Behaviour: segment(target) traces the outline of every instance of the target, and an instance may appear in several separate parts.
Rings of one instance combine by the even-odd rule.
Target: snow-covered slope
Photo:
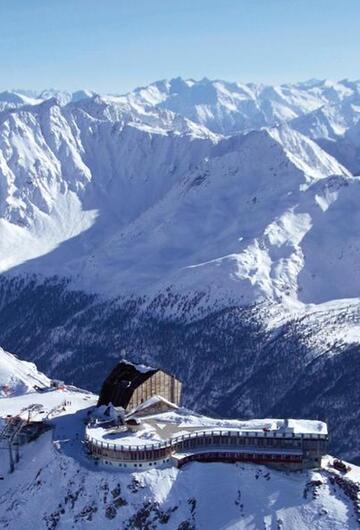
[[[10,530],[25,530],[30,524],[40,530],[59,528],[124,529],[215,530],[224,529],[251,530],[278,528],[305,530],[312,528],[323,530],[352,530],[358,528],[357,515],[352,500],[344,492],[325,472],[310,472],[294,475],[289,475],[253,465],[209,464],[195,463],[180,471],[175,469],[153,470],[136,473],[116,474],[100,470],[84,468],[72,459],[58,454],[50,445],[50,440],[42,440],[33,445],[21,462],[15,474],[1,483],[0,522]]]
[[[360,120],[360,98],[359,95],[343,101],[322,106],[314,111],[296,118],[290,122],[291,126],[305,135],[317,141],[319,145],[342,163],[352,172],[357,175],[360,173],[360,138],[359,134]]]
[[[136,109],[161,108],[172,110],[216,132],[228,135],[286,122],[307,136],[317,140],[324,149],[334,156],[351,171],[360,174],[359,142],[354,140],[348,131],[359,122],[360,111],[360,81],[343,80],[338,82],[327,80],[313,80],[301,83],[272,86],[250,83],[246,84],[232,83],[220,80],[211,81],[205,78],[199,81],[178,79],[159,81],[137,89],[120,99]]]
[[[350,530],[358,527],[358,509],[357,500],[360,469],[355,466],[344,476],[324,462],[324,469],[290,473],[252,464],[191,463],[181,469],[167,468],[135,472],[105,468],[86,455],[82,442],[84,434],[84,420],[96,401],[97,396],[66,385],[61,391],[55,389],[39,393],[34,392],[0,400],[0,416],[24,414],[32,403],[41,404],[40,416],[33,415],[33,421],[45,417],[53,429],[29,444],[20,447],[20,460],[15,467],[15,472],[10,473],[7,452],[2,451],[4,457],[0,459],[0,526],[12,530],[24,530],[30,526],[37,529],[108,528],[133,530],[138,529],[200,530],[277,528],[290,530],[329,529]],[[194,415],[182,408],[176,412],[177,420],[186,424],[209,425],[209,418]],[[210,425],[228,424],[219,420],[210,420]]]
[[[246,84],[232,83],[220,80],[213,81],[205,78],[200,81],[177,79],[160,81],[135,90],[122,98],[136,108],[146,108],[150,107],[165,108],[175,112],[207,127],[216,132],[224,134],[233,134],[237,132],[255,129],[265,126],[272,126],[278,123],[285,122],[315,111],[325,105],[338,104],[343,104],[359,98],[360,90],[360,83],[344,80],[339,82],[325,81],[312,81],[301,83],[272,86],[250,83]]]
[[[2,91],[0,94],[0,111],[7,109],[19,108],[25,105],[36,105],[39,101],[35,98],[25,94],[19,92],[13,91]]]
[[[39,363],[40,368],[95,390],[124,347],[135,361],[145,360],[178,373],[188,387],[189,404],[218,414],[277,415],[277,411],[292,408],[302,417],[308,410],[316,417],[330,416],[334,447],[354,460],[359,450],[357,394],[355,381],[360,370],[358,359],[360,282],[359,203],[359,82],[313,81],[275,87],[204,80],[196,82],[177,79],[152,84],[126,95],[66,94],[54,91],[32,94],[21,91],[2,94],[3,106],[0,114],[0,338],[5,347]],[[350,428],[355,435],[349,441],[344,435]]]
[[[42,388],[50,386],[50,380],[45,375],[38,371],[34,363],[19,360],[16,356],[7,352],[0,348],[0,398],[9,396],[20,395],[29,392],[33,392],[35,386]]]
[[[351,186],[350,196],[356,201],[357,183],[344,168],[309,139],[285,126],[222,139],[202,127],[189,124],[185,130],[168,129],[169,123],[157,126],[132,120],[124,110],[106,99],[88,98],[61,108],[55,100],[5,113],[0,128],[0,151],[2,195],[0,204],[1,220],[1,270],[5,271],[20,265],[15,271],[75,277],[82,289],[119,295],[151,292],[151,297],[169,286],[180,292],[187,290],[207,290],[213,283],[244,304],[267,298],[281,300],[285,291],[292,301],[318,302],[349,295],[345,288],[339,292],[337,263],[334,257],[333,277],[325,279],[327,285],[317,285],[316,297],[308,290],[309,280],[300,285],[299,274],[306,278],[314,272],[307,269],[301,242],[317,230],[326,230],[328,207],[336,216],[346,186]],[[344,223],[352,212],[344,208]],[[341,242],[346,245],[349,241],[340,234]],[[331,287],[338,289],[335,295],[331,294]],[[323,240],[315,237],[315,246]]]

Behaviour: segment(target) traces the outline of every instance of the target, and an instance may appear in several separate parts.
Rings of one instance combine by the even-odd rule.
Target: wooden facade
[[[181,393],[182,383],[173,376],[159,369],[156,373],[151,376],[139,386],[134,391],[127,407],[127,410],[131,410],[155,395],[161,396],[172,403],[179,405],[181,400]]]
[[[182,383],[174,375],[166,373],[165,371],[132,364],[126,361],[121,361],[111,372],[104,382],[99,397],[98,406],[111,404],[114,406],[123,408],[128,411],[132,410],[153,396],[158,395],[179,406],[181,401],[181,397]]]

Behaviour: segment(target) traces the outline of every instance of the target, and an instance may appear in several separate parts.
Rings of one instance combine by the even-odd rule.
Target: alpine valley
[[[203,414],[242,418],[263,417],[294,417],[327,420],[331,435],[330,452],[356,463],[360,463],[360,207],[360,81],[312,81],[278,86],[176,79],[154,83],[124,95],[101,95],[88,91],[70,93],[48,90],[38,94],[20,90],[0,92],[0,346],[35,364],[47,374],[96,392],[115,362],[123,357],[170,370],[184,382],[185,405]]]

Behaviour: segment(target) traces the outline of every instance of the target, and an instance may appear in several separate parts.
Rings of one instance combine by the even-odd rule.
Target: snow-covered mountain
[[[0,127],[2,141],[1,254],[1,267],[4,272],[31,259],[42,257],[26,265],[26,271],[59,276],[79,276],[81,287],[87,290],[130,295],[162,290],[172,285],[180,293],[186,290],[206,290],[215,282],[246,304],[263,299],[281,299],[285,294],[295,301],[318,302],[349,296],[348,285],[339,286],[336,277],[353,264],[353,254],[347,263],[344,259],[339,273],[337,256],[331,256],[334,239],[326,240],[328,217],[336,216],[348,197],[357,202],[358,182],[347,170],[310,140],[285,125],[229,138],[221,138],[202,128],[195,127],[184,132],[160,129],[141,123],[125,121],[126,117],[117,107],[96,99],[64,108],[52,100],[37,106],[9,112]],[[324,244],[321,255],[330,256],[332,278],[325,274],[321,278],[312,276],[318,263],[311,263],[312,245]],[[338,245],[347,245],[339,225]],[[350,224],[347,215],[354,213],[344,208],[344,224]],[[306,263],[304,254],[311,256]]]
[[[271,126],[297,118],[308,114],[327,105],[338,105],[343,107],[351,102],[358,102],[360,93],[360,81],[353,82],[346,80],[334,82],[328,80],[320,81],[315,80],[302,83],[273,86],[250,83],[246,84],[232,83],[220,80],[213,81],[206,78],[199,81],[178,79],[164,80],[137,89],[122,98],[133,106],[145,108],[150,107],[164,108],[175,112],[205,126],[214,131],[226,135],[255,129],[265,126]]]
[[[327,151],[353,172],[360,174],[360,144],[358,134],[348,133],[359,121],[360,97],[360,82],[345,80],[337,82],[326,80],[321,81],[315,80],[300,83],[271,86],[251,83],[245,84],[227,82],[220,80],[211,81],[205,78],[200,81],[177,79],[161,81],[139,88],[121,98],[135,108],[166,108],[207,127],[215,132],[228,135],[283,123],[291,123],[292,127],[317,141]]]
[[[353,502],[331,476],[325,472],[305,472],[294,476],[255,465],[207,464],[193,463],[183,470],[170,469],[145,471],[134,473],[114,473],[82,466],[76,461],[57,452],[51,445],[50,440],[41,440],[28,449],[15,474],[3,481],[0,487],[2,502],[0,506],[0,522],[10,530],[26,529],[30,523],[38,529],[107,528],[113,529],[216,530],[220,529],[255,530],[262,528],[284,528],[300,530],[319,529],[354,530],[358,528],[357,515]],[[359,480],[360,474],[359,468],[353,467],[353,481]]]
[[[38,363],[41,369],[97,390],[102,377],[124,348],[133,358],[170,368],[181,376],[188,388],[188,404],[207,412],[242,415],[274,415],[291,407],[301,416],[310,411],[312,415],[329,418],[335,449],[350,458],[357,459],[359,436],[348,439],[343,435],[359,421],[357,385],[348,384],[360,371],[358,356],[360,295],[359,208],[359,82],[312,81],[275,87],[261,85],[175,79],[156,83],[124,95],[97,95],[89,91],[71,94],[48,90],[36,95],[21,91],[0,93],[0,344]]]
[[[0,348],[0,398],[17,395],[21,395],[27,392],[34,391],[34,387],[46,388],[50,386],[50,381],[45,375],[38,371],[34,363],[32,363],[20,360],[16,357]]]
[[[191,463],[180,469],[173,467],[133,471],[106,468],[86,455],[82,442],[84,434],[84,420],[97,401],[97,396],[65,384],[61,391],[53,389],[43,392],[32,391],[28,393],[0,399],[0,417],[19,415],[26,418],[29,408],[33,407],[32,420],[37,421],[45,417],[52,428],[33,441],[20,447],[20,459],[13,473],[9,472],[8,451],[2,451],[0,462],[0,526],[12,530],[24,530],[30,526],[40,530],[84,528],[138,529],[199,530],[278,528],[278,529],[307,530],[311,528],[349,530],[358,528],[360,469],[352,464],[346,474],[333,468],[331,456],[325,458],[321,469],[297,472],[281,471],[255,464]],[[11,363],[18,368],[22,365],[25,372],[29,365],[2,351],[0,358],[0,372]],[[188,423],[193,416],[199,424],[210,420],[180,408],[176,414]],[[211,420],[214,425],[221,420]]]
[[[71,102],[75,102],[96,96],[95,92],[88,90],[81,90],[73,92],[51,89],[47,89],[38,93],[35,91],[16,89],[18,90],[10,90],[0,91],[0,110],[15,108],[19,108],[25,105],[36,105],[50,99],[54,99],[61,105],[65,105]]]

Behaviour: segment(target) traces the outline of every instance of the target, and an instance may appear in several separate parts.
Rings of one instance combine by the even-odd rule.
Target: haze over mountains
[[[189,404],[208,411],[235,415],[281,415],[290,408],[300,415],[327,416],[333,425],[335,449],[355,459],[358,441],[342,436],[358,422],[357,387],[348,383],[360,375],[358,356],[360,275],[359,209],[360,187],[360,81],[318,81],[276,86],[176,79],[151,84],[125,95],[98,95],[88,91],[70,93],[48,90],[40,94],[17,91],[0,92],[0,265],[1,271],[0,344],[36,362],[49,373],[69,374],[75,382],[94,389],[124,348],[130,355],[174,370],[186,381]]]

